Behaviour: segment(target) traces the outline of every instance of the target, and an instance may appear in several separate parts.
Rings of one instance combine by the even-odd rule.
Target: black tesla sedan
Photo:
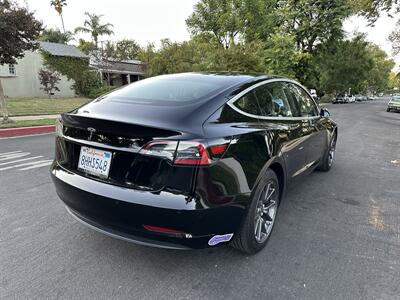
[[[141,244],[174,249],[187,249],[213,246],[226,242],[247,253],[254,253],[262,249],[268,241],[275,222],[279,206],[289,183],[316,169],[327,171],[332,167],[338,130],[325,108],[320,110],[306,89],[296,82],[283,77],[204,73],[187,73],[182,74],[160,76],[140,81],[101,97],[69,113],[62,114],[57,124],[56,153],[51,172],[57,193],[73,217],[90,227],[109,235]]]

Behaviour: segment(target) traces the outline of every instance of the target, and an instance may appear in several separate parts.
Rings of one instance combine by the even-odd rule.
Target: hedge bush
[[[114,90],[117,87],[111,86],[102,86],[102,87],[91,90],[91,91],[88,96],[88,97],[93,99],[97,98]]]

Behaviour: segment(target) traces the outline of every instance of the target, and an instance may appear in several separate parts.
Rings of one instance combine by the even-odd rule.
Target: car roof
[[[221,72],[192,72],[164,75],[162,76],[174,77],[172,76],[179,77],[182,79],[188,78],[189,79],[200,79],[206,82],[208,81],[213,82],[217,82],[221,84],[221,86],[230,86],[247,82],[265,80],[279,78],[284,78],[282,77],[270,74],[253,73],[231,72],[233,71],[228,72],[228,71],[224,72],[220,71]]]

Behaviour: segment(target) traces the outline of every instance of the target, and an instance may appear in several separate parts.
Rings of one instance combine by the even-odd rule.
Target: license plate
[[[90,174],[104,178],[107,178],[109,173],[111,162],[112,157],[112,153],[110,152],[96,149],[82,146],[81,148],[79,160],[78,165],[78,169]]]

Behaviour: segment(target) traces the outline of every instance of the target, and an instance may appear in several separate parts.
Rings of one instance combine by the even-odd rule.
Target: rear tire
[[[230,245],[242,252],[249,254],[254,254],[261,250],[266,246],[271,234],[275,223],[279,202],[279,182],[275,172],[268,168],[260,181],[255,188],[252,198],[251,203],[243,223],[239,231],[235,236]]]
[[[334,156],[336,151],[336,147],[337,135],[335,131],[329,143],[329,146],[322,160],[320,165],[318,166],[317,170],[324,172],[326,172],[330,170],[333,164]]]
[[[387,112],[390,112],[390,110],[391,109],[387,108]]]

